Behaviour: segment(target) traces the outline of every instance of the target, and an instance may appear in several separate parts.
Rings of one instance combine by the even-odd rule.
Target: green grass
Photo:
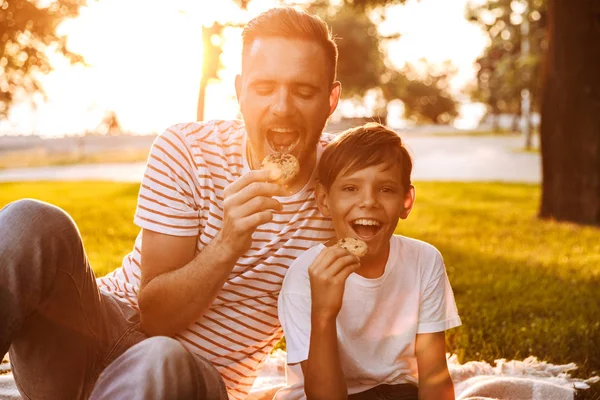
[[[12,151],[0,154],[0,169],[52,166],[79,164],[118,163],[128,163],[133,162],[146,161],[149,153],[149,149],[127,149],[105,150],[92,153],[79,154],[78,152],[49,152],[43,148],[32,148],[32,149]]]
[[[36,182],[32,183],[0,183],[0,207],[11,201],[26,197],[39,199],[56,205],[66,210],[74,219],[78,225],[81,232],[86,250],[92,266],[97,276],[103,275],[121,265],[122,258],[132,250],[136,236],[140,230],[133,223],[133,216],[135,209],[139,184],[126,184],[107,182]]]
[[[485,360],[491,363],[497,358],[520,359],[533,355],[552,363],[576,362],[579,366],[578,375],[584,377],[600,373],[600,229],[536,219],[539,200],[539,185],[488,183],[445,183],[423,182],[417,184],[417,200],[415,208],[408,220],[400,222],[398,233],[424,240],[435,245],[443,254],[462,320],[463,326],[450,331],[447,336],[450,351],[457,354],[462,362],[473,360]],[[94,271],[101,275],[120,265],[122,257],[131,250],[138,229],[132,223],[138,184],[83,182],[79,183],[28,183],[0,184],[0,205],[22,197],[33,197],[54,203],[66,209],[79,224]]]

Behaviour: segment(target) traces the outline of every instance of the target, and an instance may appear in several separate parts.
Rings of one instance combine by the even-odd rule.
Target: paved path
[[[539,183],[541,179],[541,166],[539,154],[520,152],[524,142],[520,137],[506,136],[463,136],[423,135],[413,133],[403,135],[415,158],[413,180],[495,181]],[[0,170],[0,181],[65,180],[108,180],[130,182],[140,182],[144,169],[144,162],[123,164],[96,164]]]

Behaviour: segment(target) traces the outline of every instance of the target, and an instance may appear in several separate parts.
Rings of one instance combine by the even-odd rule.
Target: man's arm
[[[142,329],[150,336],[159,335],[172,336],[202,317],[211,304],[232,270],[238,258],[251,246],[251,235],[257,227],[272,220],[272,210],[281,210],[281,204],[271,197],[285,194],[280,185],[266,182],[276,178],[271,171],[258,170],[249,172],[227,187],[224,192],[224,214],[222,228],[214,239],[196,255],[196,237],[179,237],[143,230],[142,237],[141,285],[139,296],[139,303]]]
[[[416,354],[418,367],[419,387],[419,400],[454,400],[455,397],[453,384],[447,366],[445,347],[445,333],[443,331],[433,333],[417,334],[416,341]]]
[[[309,274],[311,286],[311,330],[308,360],[301,362],[304,378],[304,390],[308,400],[319,399],[333,400],[340,399],[347,399],[347,388],[340,361],[338,346],[336,323],[337,316],[341,308],[345,283],[351,273],[357,271],[360,265],[357,257],[352,255],[342,248],[330,247],[322,251],[309,268]]]

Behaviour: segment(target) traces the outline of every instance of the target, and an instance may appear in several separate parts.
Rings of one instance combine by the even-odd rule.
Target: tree
[[[57,35],[56,30],[60,23],[67,19],[77,16],[81,7],[86,5],[86,0],[56,0],[50,3],[47,7],[43,7],[37,2],[25,0],[0,0],[0,119],[6,117],[15,97],[19,93],[31,94],[44,92],[35,74],[46,74],[53,70],[47,55],[49,51],[55,51],[63,55],[72,63],[84,62],[80,55],[71,52],[66,48],[66,37]]]
[[[386,99],[399,99],[404,103],[405,111],[405,117],[419,123],[447,124],[453,121],[458,115],[458,103],[450,93],[450,79],[457,73],[456,69],[448,61],[442,66],[433,66],[422,60],[417,66],[408,64],[393,78],[383,86]]]
[[[224,26],[216,22],[214,22],[211,27],[202,26],[203,56],[203,62],[197,109],[197,121],[204,121],[205,96],[208,83],[212,80],[218,79],[218,73],[222,66],[220,59],[220,56],[222,52],[221,43],[221,37]]]
[[[466,19],[479,25],[487,34],[490,40],[490,44],[476,62],[478,66],[477,79],[477,84],[471,94],[473,100],[482,102],[488,106],[488,111],[493,115],[504,113],[514,114],[516,117],[520,116],[521,102],[521,91],[526,88],[532,93],[532,110],[540,111],[540,104],[539,100],[541,91],[540,66],[543,52],[546,47],[546,6],[544,0],[495,0],[482,3],[468,3],[466,13]],[[529,1],[529,10],[526,16],[529,20],[530,30],[528,37],[530,44],[530,55],[525,59],[522,54],[522,42],[521,25],[523,18],[522,11],[518,8],[525,8],[522,1]]]
[[[566,1],[562,0],[548,0],[549,43],[544,68],[544,85],[542,101],[541,145],[543,178],[540,217],[600,226],[600,73],[600,2],[593,0]]]
[[[385,41],[397,39],[400,35],[382,36],[378,33],[377,26],[362,9],[357,10],[350,7],[333,7],[323,1],[316,1],[309,7],[309,11],[321,16],[330,26],[335,37],[339,52],[338,67],[338,79],[343,84],[342,99],[352,100],[359,104],[363,102],[365,95],[368,91],[374,91],[377,95],[376,117],[384,122],[387,117],[387,102],[398,99],[405,103],[405,116],[418,122],[437,123],[450,123],[458,114],[456,100],[450,95],[448,80],[455,73],[448,64],[443,71],[435,71],[434,67],[423,63],[419,66],[427,72],[419,75],[412,66],[408,66],[401,71],[390,65],[381,49]],[[407,74],[412,79],[406,79]]]
[[[336,40],[339,55],[338,60],[337,79],[343,83],[342,95],[344,99],[352,99],[361,100],[368,90],[378,87],[382,76],[386,72],[385,59],[380,43],[382,39],[377,30],[376,26],[365,13],[358,12],[348,7],[330,7],[327,2],[318,1],[313,3],[307,10],[322,17],[329,25]]]

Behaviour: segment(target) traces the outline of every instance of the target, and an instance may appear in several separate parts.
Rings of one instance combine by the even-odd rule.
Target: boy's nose
[[[360,200],[360,203],[361,207],[372,207],[376,205],[377,201],[376,196],[371,191],[367,190],[366,190],[362,192],[362,196]]]

